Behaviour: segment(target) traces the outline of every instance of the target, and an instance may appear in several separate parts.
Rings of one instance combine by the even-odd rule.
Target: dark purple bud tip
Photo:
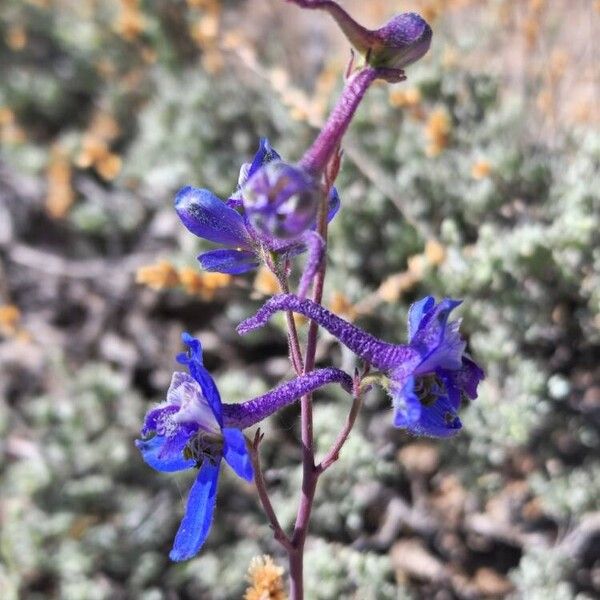
[[[265,164],[246,182],[241,191],[243,199],[244,210],[252,226],[260,233],[282,239],[294,239],[310,228],[315,221],[321,195],[320,187],[317,181],[303,169],[278,160]]]
[[[415,62],[424,56],[429,49],[432,37],[432,30],[428,23],[419,15],[415,13],[403,13],[394,17],[385,25],[376,31],[377,43],[372,46],[367,54],[367,61],[374,67],[381,67],[401,69]]]

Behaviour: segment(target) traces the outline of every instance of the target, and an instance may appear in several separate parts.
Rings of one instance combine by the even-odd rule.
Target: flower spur
[[[459,335],[459,321],[448,321],[450,313],[461,302],[446,298],[437,304],[431,295],[411,305],[408,318],[409,345],[391,344],[378,339],[333,314],[319,305],[291,294],[273,296],[254,316],[238,325],[238,332],[244,334],[265,324],[273,313],[281,310],[297,312],[309,318],[328,331],[363,360],[381,371],[379,376],[368,380],[382,384],[391,395],[394,407],[394,425],[418,435],[448,437],[458,432],[462,425],[457,413],[463,398],[476,399],[478,383],[484,378],[483,370],[465,353],[466,344]]]

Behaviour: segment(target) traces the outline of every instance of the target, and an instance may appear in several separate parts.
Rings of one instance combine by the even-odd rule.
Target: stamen
[[[202,465],[205,460],[209,460],[212,464],[216,464],[218,459],[222,455],[223,441],[223,435],[211,433],[204,431],[199,431],[196,435],[189,440],[184,450],[184,457],[195,461],[198,468]]]
[[[444,382],[434,373],[430,373],[419,377],[415,383],[414,391],[423,405],[427,406],[431,405],[441,396],[447,394]]]

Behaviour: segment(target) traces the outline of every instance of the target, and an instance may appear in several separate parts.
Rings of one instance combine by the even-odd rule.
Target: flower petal
[[[449,371],[444,370],[442,374],[449,392],[453,391],[455,396],[458,396],[458,401],[451,402],[458,408],[460,401],[461,395],[464,394],[472,400],[477,398],[477,389],[480,381],[484,379],[484,372],[474,361],[464,355],[462,358],[462,365],[459,370]],[[452,394],[450,393],[450,399],[452,400]]]
[[[136,446],[140,451],[145,462],[154,469],[161,472],[173,472],[188,469],[194,466],[194,460],[188,460],[184,459],[182,454],[176,456],[170,455],[166,457],[159,457],[164,446],[166,440],[165,436],[156,436],[148,440],[135,440]]]
[[[462,424],[448,398],[444,396],[440,396],[432,405],[422,405],[420,418],[414,425],[408,428],[413,433],[420,436],[441,437],[449,437],[455,435],[462,428]]]
[[[164,459],[173,458],[182,455],[186,446],[190,440],[198,431],[198,425],[194,423],[170,423],[171,431],[165,436],[165,441],[158,455],[158,459]]]
[[[185,331],[182,335],[182,341],[190,348],[187,354],[183,353],[177,356],[178,362],[187,366],[192,376],[200,385],[204,396],[212,410],[220,426],[223,426],[221,398],[216,385],[212,377],[203,365],[202,348],[200,341],[195,338]]]
[[[259,148],[245,174],[245,179],[244,183],[262,167],[270,162],[281,159],[280,155],[272,148],[267,138],[261,138],[259,144]],[[243,186],[243,183],[239,184]]]
[[[174,561],[181,561],[189,559],[197,554],[207,537],[211,527],[215,504],[220,460],[215,465],[211,461],[205,460],[189,493],[185,514],[182,520],[169,556]]]
[[[424,359],[417,372],[423,373],[435,370],[436,368],[457,369],[461,368],[461,359],[466,346],[465,342],[461,339],[459,329],[460,321],[448,322],[449,314],[461,301],[445,298],[436,306],[424,314],[417,330],[410,340],[410,345],[418,351]]]
[[[163,435],[165,434],[164,427],[165,419],[174,414],[179,410],[178,406],[174,404],[165,403],[147,412],[141,432],[141,436],[146,436],[153,432]]]
[[[209,190],[187,186],[178,191],[175,200],[175,208],[181,220],[188,230],[199,237],[210,241],[228,246],[239,247],[248,247],[248,238],[243,219],[236,211],[229,207]]]
[[[418,330],[424,315],[430,311],[436,303],[432,296],[427,296],[410,305],[408,313],[408,335],[409,343]]]
[[[415,384],[415,377],[409,377],[403,386],[393,384],[391,389],[392,399],[394,407],[394,427],[411,429],[421,416],[422,406],[419,399],[414,390]]]
[[[328,204],[328,208],[327,221],[330,222],[336,215],[339,210],[341,205],[341,201],[338,193],[336,188],[332,187],[329,193]]]
[[[219,249],[206,252],[198,256],[198,260],[202,268],[207,271],[223,273],[234,275],[242,274],[252,270],[258,267],[259,261],[254,253],[244,250],[222,249]]]
[[[251,459],[247,450],[245,438],[240,430],[233,428],[224,428],[222,431],[224,438],[223,456],[227,462],[238,476],[248,481],[253,480],[253,471]]]
[[[166,395],[166,400],[167,404],[172,404],[178,406],[181,404],[180,386],[187,384],[194,384],[195,380],[187,373],[178,371],[173,373],[170,385]]]

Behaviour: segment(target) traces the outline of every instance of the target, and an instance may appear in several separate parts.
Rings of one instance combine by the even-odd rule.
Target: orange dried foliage
[[[194,40],[199,46],[204,47],[214,42],[219,32],[219,14],[205,14],[196,22],[191,27],[191,35]]]
[[[72,170],[69,158],[62,148],[56,145],[52,149],[50,155],[50,159],[47,170],[47,194],[45,204],[46,213],[53,218],[58,219],[65,217],[72,205],[75,199],[75,193],[72,186]]]
[[[188,294],[198,296],[202,298],[202,300],[209,301],[213,299],[218,291],[229,286],[233,279],[231,275],[219,273],[202,273],[191,267],[184,267],[179,270],[178,274],[180,282]]]
[[[385,302],[392,303],[397,303],[403,293],[411,289],[421,278],[409,271],[406,271],[392,275],[382,282],[376,292],[377,297]]]
[[[0,334],[6,337],[14,337],[19,330],[19,326],[21,318],[21,312],[17,306],[10,304],[6,304],[4,305],[0,305]]]
[[[293,319],[297,327],[299,327],[305,325],[308,321],[308,319],[303,315],[297,313],[293,313]]]
[[[233,279],[232,275],[217,273],[202,273],[191,267],[183,267],[177,270],[168,260],[161,260],[154,264],[140,267],[136,273],[136,283],[143,284],[157,291],[172,289],[182,286],[187,294],[200,297],[203,301],[209,301],[213,299],[218,291],[229,286]]]
[[[267,295],[268,296],[276,294],[280,292],[280,287],[276,277],[266,266],[261,266],[258,270],[253,283],[253,287],[255,291],[263,295]]]
[[[136,283],[145,285],[155,290],[171,289],[179,285],[180,281],[177,271],[171,263],[165,260],[161,260],[155,264],[143,266],[138,269],[136,273]]]
[[[218,48],[216,47],[205,50],[201,58],[201,63],[206,72],[213,75],[219,72],[223,69],[225,63],[223,55]]]
[[[120,9],[119,14],[114,26],[116,33],[128,41],[132,41],[138,38],[145,28],[145,24],[144,17],[140,9],[139,0],[120,0]]]
[[[448,146],[451,132],[451,124],[450,117],[447,111],[444,107],[439,107],[431,113],[426,123],[425,132],[428,143],[426,149],[426,153],[429,157],[433,157],[437,156]]]
[[[7,45],[11,50],[15,51],[19,51],[25,48],[27,41],[27,34],[25,29],[22,25],[18,24],[14,24],[9,26],[6,34],[5,39]]]
[[[405,89],[392,89],[389,95],[389,100],[391,105],[398,108],[402,108],[407,107],[412,108],[418,106],[422,100],[422,96],[420,90],[417,88],[409,88]]]
[[[459,65],[460,57],[459,52],[456,48],[452,47],[445,47],[442,57],[442,66],[446,69],[453,69]]]
[[[569,62],[569,55],[567,51],[561,48],[557,48],[552,51],[549,63],[549,70],[548,77],[551,84],[555,83],[563,76],[567,69]]]
[[[247,579],[250,584],[245,593],[244,600],[286,600],[287,596],[284,590],[284,584],[283,579],[284,569],[276,564],[271,557],[267,555],[259,556],[253,558],[248,569]]]
[[[439,266],[445,261],[446,257],[446,249],[438,240],[431,239],[426,242],[424,253],[425,257],[430,264],[434,266]]]
[[[110,181],[118,175],[122,167],[122,160],[120,156],[110,151],[109,145],[120,133],[120,127],[112,115],[104,112],[97,112],[83,138],[81,150],[76,160],[76,165],[80,168],[94,168],[103,179]]]
[[[211,10],[220,10],[220,0],[187,0],[188,7],[193,8],[201,8]]]
[[[357,316],[357,310],[346,296],[342,292],[334,291],[331,295],[329,303],[329,307],[332,312],[351,322],[355,320]]]
[[[471,177],[477,180],[481,180],[487,178],[492,172],[492,166],[490,162],[484,159],[479,159],[472,165],[471,172]]]
[[[9,107],[0,107],[0,142],[7,144],[16,144],[24,142],[26,138],[24,130],[18,125],[14,112]]]

